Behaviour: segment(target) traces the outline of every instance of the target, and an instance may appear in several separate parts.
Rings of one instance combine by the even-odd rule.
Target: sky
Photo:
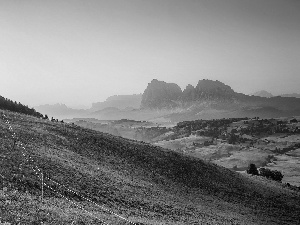
[[[0,0],[0,95],[18,102],[32,106],[47,104],[63,103],[72,107],[88,107],[94,102],[104,101],[108,97],[113,95],[134,94],[142,93],[153,78],[177,84],[183,89],[189,84],[196,85],[199,80],[205,79],[218,80],[232,87],[235,91],[248,94],[264,89],[275,95],[286,93],[300,92],[300,0],[150,0]]]

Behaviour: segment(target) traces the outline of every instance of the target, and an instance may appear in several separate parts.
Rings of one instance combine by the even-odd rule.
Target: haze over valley
[[[94,118],[102,120],[117,120],[122,119],[145,120],[158,120],[172,123],[185,120],[206,119],[214,119],[240,117],[260,117],[265,118],[300,115],[300,98],[294,97],[287,95],[276,96],[261,94],[248,95],[236,92],[229,86],[219,81],[214,81],[205,79],[199,80],[195,87],[189,83],[183,91],[176,83],[168,83],[154,79],[148,84],[143,94],[123,95],[115,95],[108,98],[103,102],[93,103],[91,109],[72,109],[63,104],[47,105],[41,105],[34,108],[38,111],[60,119],[85,118]]]

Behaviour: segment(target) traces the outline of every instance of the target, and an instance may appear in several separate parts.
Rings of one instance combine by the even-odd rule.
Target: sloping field
[[[229,144],[225,143],[219,143],[215,145],[212,145],[200,147],[195,147],[192,142],[203,141],[207,141],[211,140],[209,137],[199,137],[188,137],[167,141],[158,141],[155,145],[170,149],[179,152],[183,152],[187,155],[207,161],[213,162],[216,164],[224,167],[241,171],[242,170],[246,170],[249,164],[253,163],[258,166],[264,166],[269,162],[269,158],[273,153],[268,150],[264,150],[256,148],[248,148],[238,145]]]
[[[193,143],[196,142],[196,143],[199,142],[210,141],[211,139],[212,138],[204,137],[188,136],[190,137],[177,138],[179,139],[171,140],[167,140],[169,141],[164,140],[156,142],[155,145],[165,148],[173,150],[185,149],[189,149],[194,148]]]
[[[82,128],[72,125],[46,121],[23,115],[11,113],[7,111],[0,111],[0,173],[8,179],[1,185],[12,184],[22,193],[28,191],[34,196],[41,195],[41,185],[39,173],[34,171],[43,171],[45,200],[50,206],[52,202],[66,201],[70,200],[86,210],[76,211],[81,220],[81,224],[100,224],[97,220],[91,216],[91,212],[107,224],[300,224],[300,194],[268,180],[255,179],[204,161],[155,146],[118,137]],[[1,202],[0,213],[3,220],[17,225],[16,217],[24,224],[31,224],[41,218],[26,217],[21,211],[8,210]],[[54,213],[52,217],[43,216],[43,224],[56,224],[61,218],[62,224],[74,224],[74,209],[66,210],[69,206],[56,204],[56,207],[61,207],[64,214]],[[36,203],[37,211],[43,207],[43,212],[47,214],[51,208]],[[25,201],[24,206],[31,203]],[[12,200],[18,202],[18,197]],[[19,216],[10,215],[15,213]],[[55,215],[55,222],[52,220]]]
[[[259,149],[258,149],[253,148],[246,151],[239,151],[234,152],[228,157],[224,157],[218,160],[215,160],[214,163],[223,166],[227,168],[236,168],[240,170],[246,170],[249,164],[253,163],[258,166],[265,164],[269,155],[269,154],[266,150],[265,152]]]

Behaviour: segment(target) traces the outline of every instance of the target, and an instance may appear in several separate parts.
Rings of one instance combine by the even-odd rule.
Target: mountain
[[[251,96],[236,92],[229,86],[219,81],[215,81],[203,79],[199,81],[195,87],[189,84],[182,92],[179,86],[175,84],[169,84],[162,81],[153,80],[147,87],[143,95],[141,109],[155,111],[164,110],[164,115],[160,118],[176,122],[186,120],[209,119],[214,119],[234,117],[260,117],[265,118],[287,116],[293,116],[300,115],[300,99],[284,97],[268,97]],[[169,109],[169,113],[165,112]]]
[[[274,96],[271,94],[271,93],[264,90],[263,90],[256,92],[252,94],[252,95],[256,96],[270,98]],[[288,96],[287,96],[285,97],[290,97]]]
[[[229,86],[219,81],[213,81],[204,79],[199,81],[196,87],[189,84],[182,92],[181,89],[177,84],[172,83],[168,83],[154,79],[148,85],[143,94],[141,108],[145,109],[149,108],[150,109],[175,108],[184,105],[189,102],[202,101],[208,101],[212,100],[221,101],[232,101],[235,93]]]
[[[102,102],[92,103],[92,106],[90,110],[89,111],[93,112],[104,109],[110,107],[115,107],[119,109],[133,108],[137,109],[140,108],[142,97],[142,95],[140,94],[135,94],[131,95],[116,95],[108,97],[104,102]]]
[[[176,102],[182,94],[181,88],[176,84],[172,83],[167,83],[163,81],[158,81],[157,79],[153,79],[148,85],[144,92],[142,96],[141,107],[142,108],[148,108],[152,109],[161,108],[171,108],[176,106],[175,100]]]
[[[88,113],[87,110],[79,109],[73,109],[68,107],[64,104],[56,104],[52,105],[46,104],[45,105],[41,105],[33,107],[44,114],[47,114],[49,118],[53,117],[56,119],[63,119],[67,118],[80,117],[85,115]]]
[[[53,117],[59,119],[69,119],[77,117],[89,117],[95,115],[95,117],[102,119],[102,117],[107,117],[111,119],[115,119],[114,117],[109,115],[109,111],[120,111],[120,115],[118,118],[122,119],[122,111],[127,112],[131,110],[137,109],[140,107],[142,95],[140,94],[135,94],[133,95],[116,95],[108,97],[105,102],[101,102],[93,103],[91,109],[74,109],[69,107],[64,104],[56,104],[50,105],[48,104],[36,106],[34,108],[39,111],[43,113],[48,115],[49,117]],[[103,114],[108,114],[106,115]]]
[[[13,224],[72,224],[138,224],[142,225],[161,224],[251,224],[299,224],[300,206],[300,193],[283,184],[260,177],[238,173],[214,164],[163,148],[79,127],[75,125],[38,119],[33,117],[1,110],[0,124],[1,142],[1,161],[0,165],[1,183],[0,210],[1,220]],[[43,172],[43,189],[44,193],[43,204],[39,199],[41,195],[41,177],[39,171]],[[8,127],[16,133],[13,137],[9,131]],[[18,140],[14,146],[14,139]]]
[[[147,86],[143,94],[129,95],[116,95],[109,97],[103,102],[93,103],[91,108],[87,110],[72,109],[63,104],[37,106],[35,109],[49,116],[60,119],[73,118],[88,118],[93,117],[102,120],[117,120],[122,119],[145,120],[150,120],[156,122],[177,122],[186,120],[230,118],[235,117],[259,117],[264,118],[300,115],[300,99],[288,97],[273,97],[265,91],[261,91],[251,96],[236,92],[229,86],[219,81],[214,81],[205,79],[199,80],[196,86],[190,84],[182,91],[180,87],[174,83],[169,83],[153,79]]]
[[[234,95],[234,91],[231,88],[231,87],[219,81],[206,80],[204,80],[206,79],[200,80],[195,88],[191,85],[188,85],[184,91],[183,92],[181,99],[185,102],[204,100],[217,100],[221,101],[232,100]]]

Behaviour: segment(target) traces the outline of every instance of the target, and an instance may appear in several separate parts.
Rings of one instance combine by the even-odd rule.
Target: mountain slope
[[[297,224],[300,218],[299,193],[282,187],[274,182],[251,178],[201,160],[185,156],[159,147],[118,137],[68,124],[46,121],[23,115],[2,111],[0,115],[1,137],[1,156],[0,173],[11,178],[11,183],[18,179],[20,186],[25,187],[34,194],[39,193],[39,180],[31,170],[22,152],[26,155],[30,155],[33,160],[33,165],[41,168],[45,175],[45,183],[82,205],[88,203],[83,199],[69,192],[62,190],[49,179],[54,180],[80,192],[80,196],[85,196],[134,222],[140,222],[144,224],[269,224]],[[114,224],[128,224],[123,221],[117,220],[114,215],[102,215],[106,222]],[[16,138],[12,139],[12,133],[4,121],[9,121]],[[49,189],[45,188],[46,199],[54,195]],[[26,150],[21,150],[24,145]]]

